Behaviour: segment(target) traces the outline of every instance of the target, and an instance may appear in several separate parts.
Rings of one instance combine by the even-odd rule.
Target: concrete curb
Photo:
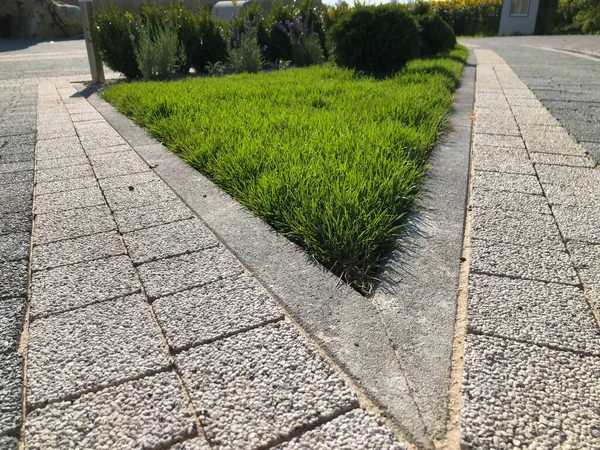
[[[95,94],[78,85],[90,102],[133,148],[239,259],[285,308],[287,312],[352,379],[355,383],[410,440],[419,447],[433,447],[431,430],[413,398],[410,376],[419,371],[418,357],[405,361],[397,356],[394,329],[401,327],[418,328],[416,323],[424,319],[418,316],[401,317],[394,311],[378,308],[377,304],[340,282],[336,277],[307,257],[305,253],[223,192],[204,176],[189,166]],[[418,268],[429,267],[427,278],[421,278],[417,285],[436,279],[435,289],[444,295],[444,303],[449,309],[443,316],[444,330],[450,330],[450,335],[443,334],[439,341],[447,339],[444,348],[421,348],[417,350],[440,352],[443,362],[427,370],[443,370],[446,383],[429,390],[443,397],[435,403],[445,406],[451,351],[460,253],[466,200],[474,78],[474,67],[467,67],[462,85],[457,92],[456,108],[450,119],[449,130],[432,156],[434,166],[449,164],[439,170],[431,170],[429,189],[433,203],[445,207],[443,212],[425,202],[422,206],[431,211],[427,219],[430,229],[425,236],[439,236],[417,243],[424,251],[418,253],[411,265]],[[414,283],[402,303],[418,304],[429,287],[424,286],[417,294]],[[440,252],[447,256],[441,259],[430,257],[440,245],[447,245],[458,252]],[[431,268],[439,261],[444,261],[445,282]],[[440,216],[449,206],[457,209],[458,213],[447,219]],[[448,189],[452,192],[436,203],[435,195]],[[436,414],[444,420],[435,429],[445,425],[445,414]],[[430,310],[426,317],[435,317],[436,310]],[[432,395],[421,394],[422,399],[429,401]],[[434,232],[443,228],[444,235]],[[432,354],[427,360],[439,358]],[[373,298],[378,299],[380,288]]]

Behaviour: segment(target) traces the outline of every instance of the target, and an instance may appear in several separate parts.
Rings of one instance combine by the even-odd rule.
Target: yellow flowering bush
[[[437,1],[429,2],[432,10],[451,26],[457,36],[484,34],[497,34],[499,26],[500,15],[502,6],[502,0],[439,0]]]

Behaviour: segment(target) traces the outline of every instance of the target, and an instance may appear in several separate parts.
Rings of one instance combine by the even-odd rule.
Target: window
[[[510,16],[528,16],[530,0],[511,0]]]

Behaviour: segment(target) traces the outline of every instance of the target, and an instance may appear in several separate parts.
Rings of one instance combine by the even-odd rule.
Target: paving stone
[[[58,192],[47,194],[37,195],[35,199],[34,210],[35,213],[46,213],[54,211],[61,211],[96,206],[105,204],[104,198],[98,186],[94,187]]]
[[[521,126],[520,128],[528,150],[531,152],[548,153],[586,157],[585,152],[583,148],[561,127],[529,126]]]
[[[582,290],[578,287],[551,283],[472,274],[469,280],[469,302],[467,323],[469,331],[481,334],[487,334],[570,350],[586,352],[600,355],[600,329],[596,323]]]
[[[0,278],[0,298],[11,297],[18,297],[25,296],[27,292],[28,276],[28,265],[26,260],[21,260],[19,261],[0,261],[0,274],[3,274]]]
[[[195,434],[195,422],[191,416],[178,379],[173,373],[161,373],[156,375],[128,382],[93,393],[86,394],[76,400],[57,403],[33,412],[27,416],[25,433],[27,448],[31,450],[41,450],[73,448],[116,449],[127,450],[137,448],[165,448],[177,440],[186,438]]]
[[[158,299],[153,304],[153,308],[169,344],[172,349],[179,350],[218,339],[240,331],[258,326],[265,323],[283,319],[283,310],[267,293],[263,287],[253,278],[246,275],[216,281],[205,286]]]
[[[501,214],[494,210],[489,211],[477,210],[473,212],[472,229],[472,238],[492,242],[501,242],[515,245],[532,246],[545,246],[551,248],[564,248],[561,236],[552,216],[543,214],[535,214],[527,212],[507,211]]]
[[[11,261],[25,259],[29,256],[30,237],[30,233],[26,232],[22,232],[20,233],[15,233],[3,235],[0,235],[0,261]]]
[[[142,172],[150,171],[150,168],[135,152],[132,151],[128,152],[121,152],[113,154],[107,154],[90,156],[94,169],[95,173],[98,178],[106,178],[132,174]]]
[[[491,122],[476,122],[476,132],[482,134],[488,134],[497,135],[512,136],[516,137],[521,138],[521,134],[517,125],[516,122],[499,122],[495,123]]]
[[[600,142],[582,142],[580,143],[595,161],[596,163],[600,163]]]
[[[7,299],[0,300],[0,354],[4,354],[10,351],[15,352],[18,348],[21,330],[21,326],[23,321],[23,316],[25,312],[25,298],[9,298]]]
[[[21,356],[17,353],[0,354],[0,435],[7,434],[17,434],[21,424],[22,406],[23,360]]]
[[[117,256],[110,258],[75,264],[38,272],[32,274],[30,314],[32,318],[37,318],[84,306],[93,303],[132,293],[138,292],[140,288],[135,272],[130,260],[125,256]]]
[[[581,208],[600,208],[600,186],[587,184],[577,185],[563,185],[545,184],[544,189],[547,197],[550,204],[555,205],[571,206]]]
[[[47,244],[37,245],[33,248],[32,266],[33,270],[40,270],[55,267],[83,262],[125,254],[125,248],[119,235],[115,232],[108,232],[74,239],[64,240]]]
[[[535,95],[532,91],[527,88],[521,89],[515,89],[505,88],[504,91],[507,98],[516,99],[516,98],[525,99],[537,99]],[[507,69],[511,72],[513,71],[507,65]],[[499,79],[501,78],[499,75]]]
[[[184,442],[178,443],[168,449],[170,450],[210,450],[210,445],[203,439],[198,437]]]
[[[589,293],[592,301],[598,311],[600,311],[600,245],[574,241],[567,242],[568,249],[573,259],[575,266],[578,270],[579,275],[586,289]]]
[[[34,132],[29,134],[25,134],[12,136],[0,136],[0,151],[3,153],[19,153],[25,151],[31,151],[36,143],[36,136]]]
[[[535,173],[532,162],[530,162],[526,149],[513,149],[497,147],[478,147],[474,153],[474,169],[479,170],[534,175]]]
[[[195,217],[191,210],[187,208],[179,199],[174,201],[157,204],[147,205],[140,207],[121,210],[114,213],[114,218],[121,232],[128,232],[157,225],[168,223]]]
[[[562,234],[567,240],[575,240],[593,243],[600,243],[600,210],[592,208],[580,208],[569,206],[565,207],[557,205],[553,207],[553,211]]]
[[[526,194],[542,195],[543,193],[539,184],[537,177],[532,175],[517,174],[482,171],[474,171],[474,178],[473,185],[480,189],[500,191],[520,192]]]
[[[76,136],[71,137],[67,137],[48,140],[42,140],[37,142],[36,149],[36,159],[40,160],[45,159],[49,159],[85,156],[83,150],[82,146],[79,140]]]
[[[537,164],[536,169],[539,178],[542,183],[565,185],[591,185],[600,186],[600,170],[580,167],[565,167]]]
[[[36,183],[44,183],[62,180],[65,179],[72,179],[84,177],[89,177],[94,175],[91,165],[87,164],[82,165],[70,166],[39,170],[36,171]]]
[[[592,357],[485,336],[467,335],[465,354],[465,369],[463,381],[462,437],[470,448],[564,448],[591,449],[597,446],[600,429],[600,417],[597,411],[600,400],[600,358]]]
[[[1,436],[0,434],[0,448],[4,449],[5,450],[18,450],[19,446],[19,442],[16,438],[8,436]]]
[[[383,426],[375,415],[359,408],[332,420],[321,426],[276,447],[277,450],[346,450],[359,449],[396,450],[407,449],[408,447],[399,442],[397,438]]]
[[[112,190],[105,191],[105,195],[109,205],[113,211],[169,201],[179,199],[168,186],[162,182],[152,182],[120,187]]]
[[[82,142],[101,139],[112,140],[117,140],[121,137],[108,122],[80,122],[74,124],[76,131]]]
[[[248,448],[267,447],[269,443],[301,427],[310,425],[356,405],[357,401],[351,391],[314,349],[310,347],[292,324],[282,322],[263,327],[190,350],[179,355],[176,360],[196,410],[204,412],[201,419],[210,443],[216,448]]]
[[[476,104],[478,109],[482,107],[494,108],[503,106],[508,108],[508,103],[502,91],[500,86],[498,84],[499,92],[498,93],[481,91],[479,88],[476,97]]]
[[[211,282],[243,273],[243,268],[230,252],[222,247],[215,247],[202,251],[143,264],[137,267],[147,295],[151,300],[156,298],[192,288],[199,287]]]
[[[119,136],[113,136],[109,138],[92,139],[83,141],[81,142],[86,154],[90,155],[105,153],[112,153],[120,151],[130,151],[131,148],[123,138]]]
[[[542,125],[557,126],[560,124],[544,106],[537,107],[533,107],[513,106],[512,110],[519,125]]]
[[[24,151],[20,153],[4,153],[0,147],[0,163],[18,162],[33,161],[34,159],[34,150],[28,151]]]
[[[539,153],[531,152],[530,154],[531,160],[535,163],[549,165],[567,166],[580,167],[594,167],[595,164],[587,157],[574,156],[566,155],[562,155],[546,153]]]
[[[133,186],[144,183],[157,182],[161,182],[161,180],[152,170],[135,173],[125,175],[99,179],[98,182],[103,190],[117,189],[117,188]]]
[[[558,248],[554,249],[543,246],[519,246],[502,243],[492,243],[484,241],[473,240],[471,244],[471,272],[523,278],[551,282],[558,282],[577,285],[579,283],[567,253]]]
[[[541,102],[536,98],[516,98],[511,96],[509,103],[512,106],[536,107],[538,107],[543,106]]]
[[[0,189],[4,189],[6,185],[27,183],[32,184],[33,182],[33,170],[24,170],[26,171],[21,171],[2,174],[0,177]]]
[[[495,147],[518,148],[526,148],[522,138],[517,136],[513,136],[493,134],[488,134],[476,133],[474,137],[474,145],[476,149],[479,147]]]
[[[71,114],[70,116],[72,121],[75,123],[77,122],[98,121],[104,121],[103,117],[100,113],[96,112],[85,112],[83,113]]]
[[[24,211],[31,211],[32,207],[32,194],[28,193],[10,196],[8,195],[3,195],[4,193],[0,192],[0,214],[13,213]],[[15,186],[13,185],[5,185],[8,186]]]
[[[82,156],[65,157],[50,159],[43,159],[38,161],[36,167],[39,170],[54,168],[88,164],[89,162],[84,153]]]
[[[4,174],[23,171],[29,170],[33,170],[34,166],[34,161],[26,161],[24,162],[20,162],[0,163],[0,178]]]
[[[61,192],[79,189],[90,188],[98,185],[96,178],[92,175],[80,178],[71,179],[67,179],[45,183],[37,183],[35,187],[35,194],[38,195],[47,194],[55,192]]]
[[[14,213],[4,213],[0,214],[0,235],[11,233],[26,232],[31,232],[31,211],[24,210],[26,211],[22,211]]]
[[[480,209],[484,211],[490,210],[513,211],[529,212],[533,214],[552,214],[549,208],[545,197],[538,195],[523,194],[518,192],[498,191],[485,190],[474,185],[472,192],[471,204],[474,211]]]
[[[176,255],[188,253],[217,246],[219,242],[209,230],[197,219],[191,219],[140,230],[123,235],[131,257],[134,263],[141,263]]]
[[[50,401],[60,400],[121,381],[155,373],[168,367],[169,363],[168,353],[160,338],[159,331],[154,322],[147,304],[140,294],[91,306],[31,322],[29,329],[27,379],[27,403],[30,408],[37,408]]]
[[[116,225],[110,213],[109,209],[105,206],[96,206],[94,207],[40,214],[36,218],[36,223],[34,233],[34,242],[36,245],[64,239],[70,239],[93,234],[110,231],[116,229]]]

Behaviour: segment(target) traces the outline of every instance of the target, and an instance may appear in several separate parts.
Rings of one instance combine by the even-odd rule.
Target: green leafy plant
[[[214,64],[209,62],[205,67],[205,71],[207,72],[209,76],[223,76],[225,73],[225,67],[221,61],[219,61],[214,63]]]
[[[418,17],[418,21],[420,29],[421,39],[421,54],[424,56],[432,56],[438,53],[452,49],[456,44],[456,37],[451,27],[436,14],[432,13],[428,13],[423,16]]]
[[[198,32],[195,51],[193,53],[191,64],[194,69],[199,72],[205,69],[209,63],[214,63],[218,61],[225,61],[227,54],[227,45],[224,33],[223,23],[220,20],[211,18],[210,13],[210,8],[207,7],[199,12],[197,24],[198,28]]]
[[[180,67],[185,64],[186,57],[183,45],[178,41],[177,30],[172,26],[168,26],[152,28],[147,26],[140,29],[136,47],[134,51],[136,61],[143,78],[147,80],[165,80],[171,78]]]
[[[421,40],[419,30],[415,18],[399,5],[390,5],[368,6],[359,5],[341,17],[330,30],[335,60],[339,65],[374,75],[388,75],[398,71],[409,61],[419,56],[421,48]]]
[[[231,69],[235,73],[256,73],[261,70],[264,63],[264,58],[258,44],[258,40],[256,35],[250,34],[251,35],[240,36],[237,47],[230,46],[228,50],[228,63]]]

